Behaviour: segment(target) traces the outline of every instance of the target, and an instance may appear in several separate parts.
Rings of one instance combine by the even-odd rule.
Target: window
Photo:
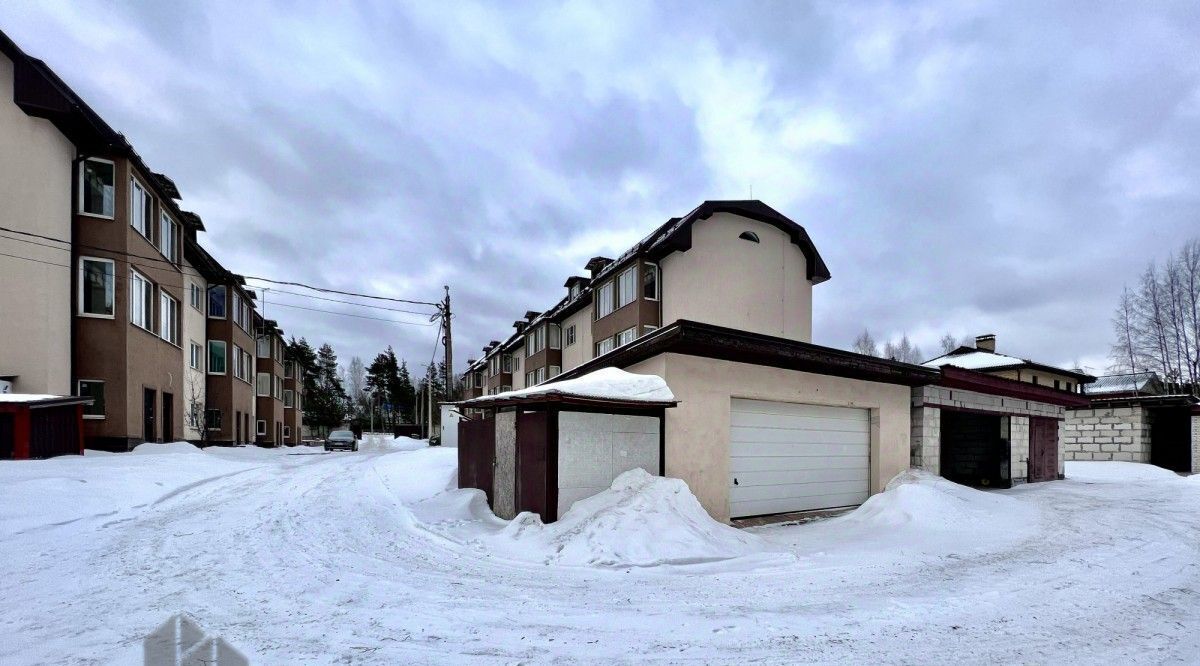
[[[595,313],[595,318],[598,319],[608,315],[613,311],[613,284],[610,280],[596,290]]]
[[[290,439],[291,435],[291,430],[290,426],[285,426],[283,427],[283,431],[284,437]]]
[[[281,338],[273,338],[274,350],[274,356],[275,360],[281,363],[283,362],[283,342]]]
[[[131,269],[130,274],[131,283],[130,298],[130,319],[131,323],[149,331],[153,332],[153,294],[154,290],[153,285],[148,279]]]
[[[1060,380],[1056,379],[1053,382],[1053,384],[1055,389],[1060,389]]]
[[[504,384],[506,385],[500,387],[500,393],[507,393],[512,390],[512,387],[507,384]]]
[[[740,234],[738,238],[744,240],[756,243],[760,242],[759,236],[755,232],[749,231],[745,231]]]
[[[538,368],[535,372],[535,383],[540,383],[546,380],[546,367],[541,367],[543,368]]]
[[[553,365],[548,366],[547,379],[551,379],[561,374],[561,366]]]
[[[561,326],[557,324],[548,324],[547,327],[548,347],[551,349],[561,349],[561,341],[562,333]]]
[[[242,298],[242,308],[243,312],[242,316],[243,322],[243,330],[249,333],[251,329],[252,321],[251,314],[252,310],[248,299]]]
[[[159,251],[173,263],[178,263],[178,226],[170,216],[165,213],[160,213]]]
[[[192,402],[187,418],[188,426],[194,429],[200,429],[204,413],[203,405],[198,402]]]
[[[565,346],[570,346],[576,343],[576,325],[570,325],[566,330],[566,337]]]
[[[179,345],[179,302],[165,292],[160,290],[160,337],[165,340],[175,345]]]
[[[659,326],[649,325],[644,325],[642,328],[642,335],[646,335],[656,330],[658,330]]]
[[[270,358],[270,339],[264,336],[258,336],[256,343],[256,353],[259,358]]]
[[[193,341],[190,341],[189,350],[190,350],[189,359],[189,366],[193,369],[203,371],[203,349],[201,345]]]
[[[285,389],[283,393],[283,399],[285,408],[294,408],[294,391],[291,389]]]
[[[1066,390],[1069,392],[1073,392],[1073,385],[1071,382],[1067,382],[1066,385]]]
[[[101,419],[105,418],[105,399],[104,382],[95,380],[79,380],[77,383],[77,395],[84,397],[90,397],[94,400],[92,405],[85,405],[83,408],[83,415],[85,419]]]
[[[650,300],[659,300],[658,283],[658,274],[659,270],[657,265],[648,263],[643,265],[642,271],[643,275],[642,298]]]
[[[1036,385],[1039,384],[1039,380],[1038,376],[1034,375],[1032,377],[1032,383]]]
[[[115,163],[106,160],[92,159],[85,159],[80,166],[80,177],[81,175],[79,210],[83,214],[109,218],[113,218],[115,214]]]
[[[286,361],[284,364],[284,373],[285,378],[293,378],[294,374],[293,361]]]
[[[266,436],[266,420],[257,420],[257,436]]]
[[[243,317],[244,313],[242,306],[242,300],[237,292],[233,292],[231,295],[231,307],[233,320],[236,325],[244,329],[245,325]]]
[[[283,400],[283,396],[284,392],[282,378],[278,376],[274,376],[274,389],[273,397],[279,400]]]
[[[630,267],[624,271],[618,276],[617,281],[618,286],[617,293],[617,302],[616,306],[618,309],[632,302],[635,298],[635,293],[636,267]]]
[[[513,369],[512,356],[508,354],[504,354],[501,358],[501,373],[511,373]]]
[[[202,288],[197,284],[193,282],[189,284],[189,302],[192,307],[197,310],[203,312]]]
[[[216,285],[209,288],[209,297],[208,316],[215,318],[226,318],[226,285]]]
[[[227,349],[227,342],[218,340],[210,340],[208,343],[208,374],[226,374]]]
[[[545,348],[546,340],[546,327],[543,325],[539,325],[527,334],[525,344],[527,358],[533,355]]]
[[[569,300],[573,300],[579,296],[581,292],[580,284],[574,282],[569,289]]]
[[[250,369],[247,365],[244,352],[238,345],[233,345],[232,349],[233,375],[239,379],[245,380]]]
[[[271,377],[269,373],[258,373],[256,391],[257,396],[265,397],[270,396],[271,388]]]
[[[636,327],[632,327],[623,331],[622,331],[616,335],[616,346],[618,347],[623,346],[632,342],[636,339]]]
[[[536,373],[532,371],[528,371],[525,376],[525,380],[526,386],[533,386],[536,382]]]
[[[115,312],[115,264],[113,260],[96,258],[81,257],[79,269],[79,315],[112,318]]]
[[[222,426],[222,413],[220,409],[207,409],[205,412],[205,420],[206,428],[210,430],[220,430]]]
[[[483,383],[483,373],[478,371],[474,373],[474,385],[477,387],[482,387]]]
[[[512,368],[514,372],[520,370],[520,355],[512,355]]]
[[[243,366],[244,370],[242,379],[249,384],[252,382],[252,372],[254,365],[254,357],[248,352],[242,351],[243,361]]]
[[[141,235],[149,240],[151,236],[151,226],[153,219],[153,198],[141,183],[135,178],[131,178],[130,220],[131,224]]]
[[[613,338],[610,337],[595,343],[595,356],[598,357],[613,350],[614,346]]]

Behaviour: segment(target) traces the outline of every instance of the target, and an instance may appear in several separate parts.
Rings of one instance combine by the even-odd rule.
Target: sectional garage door
[[[869,495],[870,410],[862,409],[738,399],[733,399],[731,418],[731,518],[855,505],[863,502]]]

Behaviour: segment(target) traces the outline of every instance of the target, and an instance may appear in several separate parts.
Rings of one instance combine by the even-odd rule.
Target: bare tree
[[[957,349],[960,345],[952,333],[947,332],[940,340],[939,343],[943,354],[947,354]]]
[[[889,341],[885,344],[883,354],[885,358],[908,363],[918,364],[924,361],[923,355],[919,347],[911,343],[911,342],[905,333],[901,338],[899,342],[895,343]]]
[[[355,406],[365,404],[366,368],[361,358],[355,355],[351,360],[347,371],[346,384],[351,402]]]
[[[184,415],[185,423],[199,433],[201,447],[207,446],[210,441],[210,434],[207,426],[206,417],[207,406],[206,401],[205,384],[206,378],[189,371],[185,383],[187,408]]]
[[[878,357],[880,353],[876,342],[869,330],[865,329],[855,340],[852,348],[856,353]]]

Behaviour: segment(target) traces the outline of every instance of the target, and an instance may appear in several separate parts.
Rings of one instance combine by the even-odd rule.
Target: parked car
[[[331,451],[335,449],[354,451],[358,451],[358,442],[353,432],[349,430],[338,430],[330,432],[325,441],[324,447],[326,451]]]

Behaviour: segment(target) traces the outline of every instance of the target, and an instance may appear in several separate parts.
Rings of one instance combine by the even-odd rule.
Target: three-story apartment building
[[[284,359],[286,343],[283,337],[283,332],[274,320],[263,319],[256,315],[257,326],[256,350],[257,372],[255,384],[257,400],[256,442],[264,446],[279,446],[285,443],[284,430],[285,414],[284,391]]]
[[[911,387],[934,382],[938,371],[812,344],[812,289],[831,275],[804,227],[759,201],[706,201],[683,217],[669,219],[618,258],[594,257],[585,264],[586,274],[565,281],[566,294],[545,313],[528,313],[519,334],[524,343],[524,383],[531,385],[558,378],[572,378],[609,365],[665,378],[680,404],[666,413],[662,460],[666,475],[684,479],[712,516],[722,519],[859,504],[909,464]],[[503,353],[516,342],[485,347],[485,359],[503,369]]]
[[[283,442],[288,445],[295,445],[301,442],[303,422],[302,418],[305,395],[303,371],[294,357],[290,343],[285,350],[283,392],[284,413],[283,432]]]

